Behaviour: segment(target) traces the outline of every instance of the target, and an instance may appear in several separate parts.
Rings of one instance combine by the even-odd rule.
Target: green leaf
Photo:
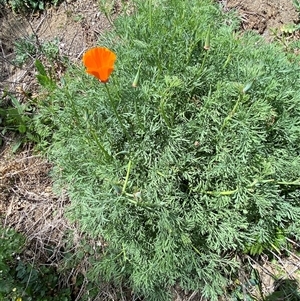
[[[21,139],[17,139],[12,145],[12,152],[14,153],[19,149],[23,142]]]
[[[39,83],[40,84],[44,87],[46,87],[44,88],[48,87],[51,82],[51,81],[48,76],[43,75],[41,74],[37,74],[36,76]]]
[[[26,128],[27,129],[25,124],[23,123],[19,125],[18,129],[21,134],[24,134],[26,132]]]
[[[40,0],[38,8],[41,10],[44,10],[44,3],[41,1]]]
[[[45,70],[44,66],[40,60],[36,60],[35,62],[35,66],[40,75],[47,76],[46,70]]]

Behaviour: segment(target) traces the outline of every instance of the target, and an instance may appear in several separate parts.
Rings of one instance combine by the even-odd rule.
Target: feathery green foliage
[[[51,135],[49,157],[56,164],[54,177],[59,188],[67,189],[72,201],[68,216],[80,224],[82,230],[95,238],[103,237],[108,244],[101,260],[93,263],[89,275],[94,281],[102,277],[118,282],[126,283],[149,300],[167,300],[171,288],[175,283],[188,290],[198,290],[210,300],[217,300],[238,266],[234,255],[243,253],[258,254],[267,248],[278,248],[289,234],[300,238],[300,123],[299,58],[289,57],[274,45],[251,33],[240,34],[236,31],[236,22],[233,16],[225,15],[210,0],[134,1],[134,13],[129,16],[125,14],[116,20],[115,30],[101,39],[100,44],[113,50],[118,56],[115,72],[106,86],[85,73],[82,67],[71,69],[41,107],[41,120],[48,120],[47,125],[37,123],[37,127],[45,137]],[[139,80],[136,89],[131,85],[139,68]]]

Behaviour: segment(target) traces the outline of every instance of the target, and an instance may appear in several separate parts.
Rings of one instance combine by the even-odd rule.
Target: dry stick
[[[84,289],[85,291],[86,285],[88,282],[88,281],[85,276],[79,292],[78,293],[77,297],[76,297],[75,301],[79,301],[82,296],[83,292]]]
[[[267,269],[261,265],[256,261],[250,257],[251,256],[246,255],[246,258],[251,261],[255,264],[259,266],[264,272],[270,276],[275,280],[276,280],[276,277]],[[255,268],[250,262],[250,266],[251,265],[254,270]]]
[[[267,250],[270,251],[271,254],[276,257],[278,261],[281,265],[286,273],[290,278],[293,278],[291,274],[290,276],[289,270],[288,272],[287,270],[284,266],[284,264],[279,256],[272,251],[273,250]]]
[[[76,59],[78,60],[82,55],[88,48],[83,49],[77,56]]]
[[[192,299],[193,297],[194,299],[194,295],[195,297],[197,293],[195,290],[190,296],[187,301],[191,301]],[[203,297],[202,295],[200,301],[201,301]]]
[[[32,223],[31,228],[30,226],[27,230],[27,234],[29,234],[30,230],[35,229],[36,229],[36,225],[41,222],[42,218],[39,218],[38,220]],[[41,234],[39,233],[35,233],[35,231],[33,231],[34,233],[30,235],[28,235],[28,238],[34,239],[32,238],[36,237],[40,237],[40,235],[35,235],[37,234]],[[47,211],[42,213],[47,214],[54,208],[51,206],[47,206]],[[35,211],[36,208],[40,207],[40,204],[36,206],[31,210],[34,211]],[[48,243],[50,238],[51,237],[48,237]]]
[[[15,67],[17,67],[17,65],[18,64],[14,63],[13,59],[10,59],[11,56],[13,56],[13,53],[8,54],[6,55],[2,47],[2,44],[1,46],[2,51],[2,55],[1,59],[2,61],[11,65]]]
[[[76,272],[75,268],[72,268],[69,274],[67,280],[66,278],[67,283],[71,283],[72,281],[71,282],[71,277],[75,276],[74,275],[74,272]],[[78,272],[76,275],[77,277]]]
[[[28,71],[27,70],[23,70],[21,71],[22,75],[21,73],[18,78],[14,78],[13,80],[9,81],[10,80],[5,80],[6,84],[7,83],[13,84],[20,83],[21,80],[27,75]]]
[[[242,278],[243,282],[245,282],[246,281],[249,285],[249,289],[252,286],[249,280],[245,275],[244,268],[241,272],[239,269],[239,277]],[[252,292],[243,284],[242,285],[243,295],[243,299],[245,300],[247,299],[246,294],[246,292],[252,296],[253,296]],[[244,267],[243,263],[241,262],[243,262],[240,256],[238,256],[240,259],[242,268]]]
[[[290,274],[292,275],[291,278],[294,279],[293,274],[299,270],[300,270],[300,264],[298,264],[289,260],[287,260],[290,264],[295,266],[295,267]],[[283,249],[288,252],[290,256],[294,257],[296,259],[300,262],[300,258],[292,252],[285,248]]]
[[[299,261],[300,263],[300,257],[299,257],[295,254],[289,250],[285,248],[284,249],[288,254],[289,252],[289,255],[293,257]],[[297,264],[293,262],[294,265],[300,268],[300,264]]]
[[[122,286],[120,283],[119,288],[119,290],[122,300],[125,300],[124,297]]]
[[[287,240],[288,241],[294,245],[295,245],[300,248],[300,244],[299,244],[296,242],[288,238],[286,238]]]
[[[38,155],[33,155],[26,157],[18,159],[18,160],[15,161],[18,163],[19,163],[25,160],[34,159],[42,159],[42,157]],[[42,165],[45,163],[43,162],[42,162],[38,165]]]
[[[273,279],[273,275],[269,273],[269,271],[267,270],[262,266],[250,257],[248,257],[248,261],[252,268],[256,273],[255,272],[256,277],[260,277],[259,273],[255,267],[253,266],[251,262],[249,262],[249,259],[253,261],[254,261],[254,263],[260,266],[265,273],[270,275]],[[264,298],[263,296],[264,294],[262,284],[261,286],[262,282],[261,279],[259,279],[258,290],[261,297]]]
[[[44,22],[47,16],[47,15],[45,12],[44,15],[42,19],[37,26],[35,30],[36,33],[36,35]]]
[[[6,227],[7,221],[8,216],[11,214],[14,201],[14,195],[11,200],[10,204],[7,210],[4,223],[4,228]]]
[[[5,55],[4,50],[2,46],[2,42],[0,40],[0,45],[3,58],[4,58]]]
[[[49,23],[49,19],[48,16],[52,17],[51,16],[51,14],[49,14],[47,10],[45,11],[44,12],[44,16],[40,23],[38,25],[36,29],[32,29],[36,37],[41,36],[45,33],[48,28],[50,28],[51,37],[52,35],[53,37],[53,33],[51,31],[51,27]],[[41,26],[45,23],[43,22],[47,23],[44,27],[44,28]],[[40,41],[39,44],[41,44]],[[38,33],[39,31],[39,35]]]

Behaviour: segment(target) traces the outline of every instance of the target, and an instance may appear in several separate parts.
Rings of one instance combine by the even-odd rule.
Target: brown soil
[[[63,215],[69,199],[64,195],[57,196],[52,191],[52,181],[49,175],[52,167],[46,160],[35,154],[29,146],[15,155],[10,151],[9,140],[0,153],[0,216],[4,225],[15,228],[25,234],[30,245],[34,245],[27,255],[36,257],[42,261],[46,255],[44,251],[45,245],[54,245],[59,250],[65,232],[69,229],[75,230],[75,227],[70,225]],[[80,60],[83,52],[88,48],[96,44],[99,36],[105,31],[111,28],[110,23],[100,11],[98,0],[66,0],[60,7],[49,9],[40,15],[35,15],[25,18],[9,13],[0,15],[0,24],[1,28],[0,39],[0,61],[1,81],[14,92],[23,91],[30,88],[30,84],[34,78],[33,61],[28,63],[25,69],[19,69],[10,64],[14,56],[13,44],[16,39],[33,34],[37,35],[40,42],[58,40],[59,44],[60,54],[68,57],[75,63]],[[269,40],[275,36],[276,30],[281,30],[284,25],[299,22],[299,13],[295,9],[291,0],[248,0],[219,0],[224,10],[237,10],[242,22],[242,30],[255,30]],[[274,266],[268,263],[256,267],[264,280],[264,294],[270,294],[274,288],[274,280],[265,270],[270,269],[272,274],[276,273],[278,263]],[[297,257],[279,266],[282,277],[290,279],[295,276],[299,278],[300,261]],[[107,7],[114,17],[118,12],[118,1],[110,0]],[[177,293],[176,300],[198,300],[199,296],[186,295]],[[285,268],[286,264],[290,264],[289,268]],[[59,258],[59,254],[56,254],[55,258]],[[110,2],[115,4],[110,6]]]
[[[52,7],[40,14],[36,14],[24,17],[20,15],[16,15],[7,9],[0,12],[0,24],[1,28],[0,37],[0,67],[1,71],[0,76],[0,89],[8,88],[14,92],[32,90],[32,83],[35,77],[33,73],[34,69],[34,59],[40,58],[39,45],[49,42],[54,42],[58,44],[60,56],[65,56],[73,62],[78,62],[85,50],[95,45],[100,35],[111,28],[111,25],[107,18],[100,12],[98,0],[81,0],[74,1],[66,0],[58,7]],[[32,42],[35,46],[36,54],[19,69],[14,62],[15,55],[13,52],[15,42],[21,39],[21,38]],[[117,13],[119,7],[117,1],[115,4],[108,5],[106,9],[112,13],[112,20]]]
[[[273,38],[275,30],[280,30],[288,24],[295,24],[299,22],[299,12],[297,12],[295,7],[292,2],[292,0],[282,0],[278,1],[270,0],[253,0],[249,1],[241,0],[227,0],[223,1],[225,8],[229,10],[236,9],[238,12],[242,21],[242,28],[245,30],[254,30],[268,39]]]

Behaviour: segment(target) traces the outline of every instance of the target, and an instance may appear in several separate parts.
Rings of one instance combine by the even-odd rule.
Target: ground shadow
[[[296,280],[292,279],[280,279],[275,282],[275,291],[271,294],[266,297],[265,301],[300,301],[300,295],[299,284]]]

